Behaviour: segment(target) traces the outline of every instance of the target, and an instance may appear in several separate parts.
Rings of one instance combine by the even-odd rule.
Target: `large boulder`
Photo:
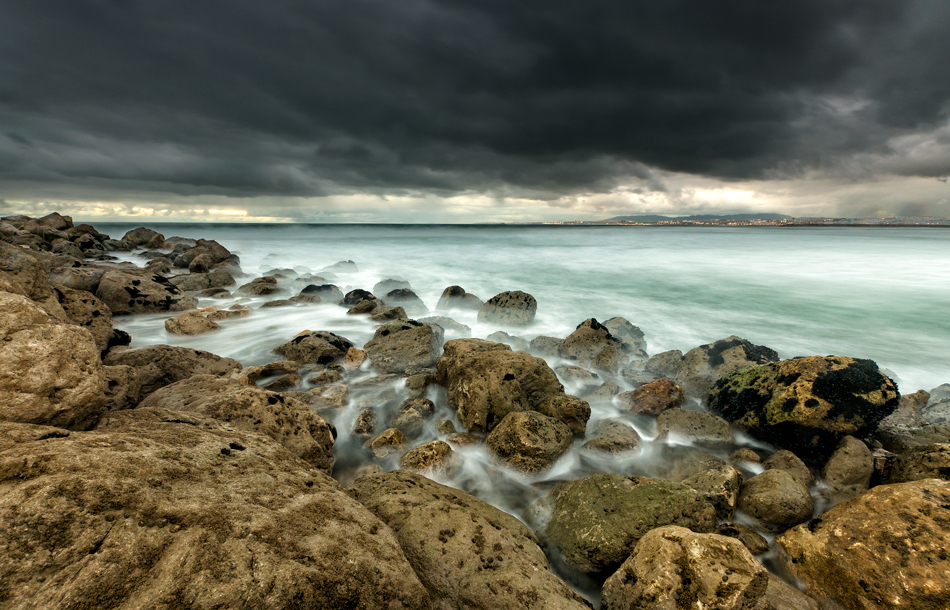
[[[205,290],[213,288],[221,288],[234,285],[236,283],[232,275],[226,269],[217,269],[209,273],[192,273],[174,276],[169,281],[183,291],[196,291]]]
[[[509,412],[486,438],[485,444],[494,456],[509,467],[532,474],[539,473],[551,467],[555,461],[571,448],[573,440],[572,431],[567,425],[553,418],[534,411]]]
[[[736,506],[761,523],[765,528],[780,531],[812,518],[814,507],[808,488],[786,470],[767,470],[745,482],[742,486]]]
[[[350,348],[354,347],[353,343],[343,337],[327,331],[304,331],[290,341],[276,347],[273,351],[287,359],[303,364],[318,364],[325,365],[344,358]]]
[[[466,292],[461,286],[450,286],[444,290],[436,306],[436,311],[442,311],[454,309],[469,310],[479,311],[484,304],[477,296]]]
[[[485,610],[524,608],[543,608],[567,610],[582,610],[589,607],[572,589],[550,572],[548,562],[533,533],[517,519],[464,492],[438,484],[417,474],[395,471],[359,477],[347,491],[393,529],[407,557],[428,591],[435,608],[442,610],[458,608]]]
[[[685,485],[646,477],[626,478],[616,474],[598,474],[557,486],[531,506],[534,520],[543,522],[542,537],[559,548],[567,565],[586,573],[612,573],[626,560],[640,539],[650,530],[667,525],[679,525],[698,532],[713,532],[717,524],[715,510],[702,496]]]
[[[97,345],[88,330],[74,325],[51,324],[48,315],[32,301],[20,295],[0,292],[0,364],[0,420],[45,425],[82,430],[95,423],[104,409],[106,383]]]
[[[393,307],[401,307],[410,315],[418,315],[428,313],[428,309],[422,300],[409,288],[398,288],[390,291],[382,297],[382,301],[387,305]]]
[[[755,345],[735,335],[728,338],[695,348],[687,352],[678,366],[675,378],[687,392],[699,395],[708,390],[720,379],[742,369],[778,361],[778,354],[768,347]]]
[[[927,393],[921,391],[916,394],[927,394],[926,404],[921,407],[920,412],[921,418],[924,423],[931,424],[946,425],[950,424],[950,384],[943,384]]]
[[[122,241],[124,241],[135,246],[142,247],[144,246],[157,236],[160,236],[161,234],[151,229],[144,227],[140,227],[129,231],[122,237]],[[164,237],[162,241],[164,244]]]
[[[549,398],[565,394],[554,372],[543,359],[533,357],[524,352],[512,352],[507,345],[476,339],[457,339],[446,342],[443,355],[437,362],[438,382],[446,387],[448,404],[457,412],[461,423],[471,432],[489,433],[510,412],[535,410]]]
[[[22,295],[38,301],[48,298],[53,293],[48,282],[49,272],[46,266],[31,251],[0,241],[0,290]]]
[[[938,479],[950,480],[950,444],[944,443],[936,443],[911,448],[899,455],[891,466],[887,479],[889,483],[900,483],[931,478]]]
[[[632,357],[641,358],[647,358],[646,350],[647,346],[642,330],[622,317],[615,317],[605,321],[603,325],[614,338],[621,342],[623,351]]]
[[[706,396],[707,406],[759,439],[792,451],[807,462],[822,462],[828,458],[844,436],[862,437],[873,431],[877,424],[897,407],[900,395],[894,382],[881,372],[873,361],[831,356],[822,358],[817,356],[787,360],[746,369],[720,380]]]
[[[130,339],[127,334],[118,332],[113,329],[111,312],[106,304],[89,292],[62,287],[54,287],[54,291],[58,300],[70,322],[88,329],[101,353],[116,345],[127,345]]]
[[[481,323],[495,324],[514,327],[524,327],[529,325],[534,319],[537,309],[537,302],[534,297],[529,294],[519,291],[507,291],[499,294],[491,298],[480,308],[477,319]]]
[[[178,311],[185,311],[197,308],[198,300],[193,296],[184,294],[179,288],[160,275],[152,274],[131,273],[118,270],[110,270],[103,275],[96,290],[96,296],[109,307],[113,315]]]
[[[685,400],[685,394],[682,388],[669,378],[663,378],[641,385],[634,390],[618,395],[618,402],[632,413],[656,416],[668,409],[680,407]]]
[[[809,591],[834,600],[849,610],[883,609],[944,610],[950,597],[950,555],[946,550],[950,534],[950,482],[932,479],[875,487],[851,500],[838,504],[818,518],[784,533],[775,542],[785,552],[780,554],[787,568],[807,585]]]
[[[364,348],[376,371],[381,374],[394,373],[404,373],[412,369],[433,367],[438,359],[445,331],[440,326],[423,324],[412,319],[387,323],[377,329],[372,340],[365,344]]]
[[[341,490],[334,480],[293,456],[266,436],[233,430],[233,426],[188,412],[147,409],[112,413],[97,430],[15,444],[0,451],[0,549],[0,605],[13,608],[233,608],[292,609],[317,608],[430,608],[428,597],[389,528]]]
[[[766,593],[770,574],[738,540],[715,534],[698,534],[688,529],[675,526],[667,526],[652,530],[642,537],[630,556],[604,584],[601,597],[603,610],[627,610],[633,608],[645,610],[664,610],[676,608],[687,608],[701,610],[753,610]]]
[[[612,336],[608,330],[594,318],[590,318],[581,323],[560,345],[559,350],[560,357],[574,362],[583,367],[590,367],[596,363],[602,365],[593,367],[616,375],[619,360],[619,356],[622,346],[621,342]]]
[[[288,451],[327,473],[332,470],[333,458],[332,450],[337,431],[312,409],[300,402],[277,393],[244,384],[237,380],[213,375],[197,375],[155,391],[140,403],[138,408],[158,408],[195,413],[228,423],[236,429],[266,435],[283,445]]]

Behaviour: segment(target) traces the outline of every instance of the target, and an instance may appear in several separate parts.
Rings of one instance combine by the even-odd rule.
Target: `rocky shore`
[[[505,608],[931,610],[950,609],[950,384],[905,395],[873,361],[843,356],[810,356],[781,360],[775,351],[734,336],[689,350],[651,353],[644,332],[622,317],[582,320],[568,337],[537,336],[530,328],[541,302],[521,291],[479,296],[449,285],[437,303],[425,303],[403,279],[382,278],[373,286],[347,285],[359,262],[341,261],[316,271],[273,269],[258,277],[242,271],[239,257],[214,240],[168,237],[143,227],[115,239],[57,213],[42,218],[4,217],[0,225],[0,608],[223,608],[500,609]],[[269,361],[246,366],[234,359],[175,345],[139,345],[120,328],[123,317],[154,313],[170,338],[221,332],[274,308],[332,308],[373,330],[369,341],[354,341],[349,326],[299,329],[273,339]],[[482,339],[461,321],[473,317],[496,330]]]

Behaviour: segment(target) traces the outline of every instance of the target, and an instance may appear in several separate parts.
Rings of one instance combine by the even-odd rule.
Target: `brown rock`
[[[511,291],[501,293],[491,298],[479,309],[478,322],[515,327],[524,327],[529,325],[535,317],[537,308],[537,301],[529,294],[519,291]]]
[[[184,313],[174,318],[166,319],[164,325],[166,331],[173,334],[186,336],[202,334],[211,331],[220,330],[221,326],[206,317],[204,312],[196,310]]]
[[[874,471],[874,459],[871,451],[863,442],[847,435],[841,441],[838,447],[825,465],[822,472],[822,478],[828,489],[824,492],[826,496],[837,502],[855,497],[869,488],[872,475]]]
[[[685,400],[685,394],[682,388],[669,378],[662,378],[642,385],[630,392],[626,392],[619,395],[618,402],[628,410],[634,413],[656,416],[668,409],[680,407]]]
[[[452,445],[463,447],[475,446],[484,443],[485,438],[480,436],[468,433],[460,433],[456,432],[450,434],[446,437],[446,441]]]
[[[376,411],[370,408],[364,408],[359,414],[351,434],[361,439],[368,440],[374,436],[378,425],[379,417]]]
[[[155,345],[121,350],[114,349],[109,352],[103,362],[107,366],[126,365],[135,371],[135,385],[138,396],[134,404],[160,388],[196,375],[205,375],[228,376],[241,370],[241,365],[237,360],[221,357],[208,352],[186,348],[164,345]]]
[[[103,352],[113,345],[123,344],[124,339],[117,335],[112,326],[112,315],[107,305],[89,292],[61,287],[56,287],[54,291],[58,300],[70,322],[88,329],[100,351]]]
[[[705,470],[686,478],[682,482],[701,494],[715,509],[718,519],[727,520],[733,517],[737,505],[737,501],[742,480],[742,475],[730,465],[724,464],[717,467]]]
[[[778,361],[778,353],[767,347],[754,345],[746,340],[736,336],[731,337],[692,349],[685,354],[677,369],[674,379],[688,392],[699,395],[710,389],[718,380],[744,368]]]
[[[621,343],[611,335],[607,329],[595,319],[591,318],[581,323],[560,345],[559,354],[564,359],[574,361],[582,367],[592,366],[596,359],[599,365],[597,369],[616,374],[619,358]],[[606,349],[609,353],[604,358],[598,359]],[[611,352],[609,348],[614,348]]]
[[[641,445],[641,440],[635,429],[631,426],[618,419],[609,418],[601,421],[593,428],[591,437],[582,447],[587,450],[611,453],[639,452]]]
[[[250,367],[246,367],[236,373],[231,375],[231,377],[242,383],[249,385],[256,385],[258,378],[279,374],[290,374],[297,373],[300,364],[293,361],[285,360],[272,362],[267,364]]]
[[[344,357],[353,344],[343,337],[327,331],[305,331],[290,341],[277,347],[273,351],[287,359],[303,364],[329,364]]]
[[[402,432],[397,429],[389,428],[381,433],[377,436],[364,444],[364,448],[368,449],[379,459],[384,459],[396,455],[400,455],[405,452],[408,446],[408,440]]]
[[[942,443],[919,446],[909,449],[897,457],[891,467],[888,478],[888,483],[900,483],[920,480],[928,478],[950,480],[950,444]]]
[[[101,279],[95,295],[108,306],[114,315],[138,313],[154,313],[191,310],[197,308],[197,299],[193,296],[184,294],[180,289],[172,284],[163,276],[156,274],[135,274],[117,270],[106,272]]]
[[[401,457],[399,463],[401,469],[417,473],[427,477],[447,478],[456,475],[461,467],[461,459],[446,442],[435,440],[410,450]]]
[[[768,470],[746,481],[742,486],[737,503],[737,508],[755,518],[765,527],[774,531],[780,531],[801,523],[811,518],[814,510],[813,502],[808,490],[799,480],[785,470]]]
[[[542,414],[555,419],[567,425],[575,437],[582,438],[586,435],[586,426],[591,414],[591,408],[589,403],[573,395],[552,396],[537,407],[537,411]]]
[[[723,448],[732,444],[733,436],[729,423],[722,418],[708,412],[676,408],[664,411],[657,417],[657,440],[665,442],[669,439],[678,438],[702,447],[713,448]]]
[[[426,424],[435,412],[435,405],[431,400],[423,398],[409,399],[401,405],[392,422],[391,427],[396,428],[403,432],[409,438],[415,438],[421,435],[424,431]]]
[[[572,430],[562,422],[534,411],[510,412],[487,437],[486,445],[496,457],[512,468],[530,473],[536,473],[546,470],[572,446]]]
[[[762,536],[752,528],[743,524],[732,522],[726,522],[720,524],[717,528],[715,533],[724,536],[732,537],[741,541],[752,554],[759,555],[768,552],[769,548],[769,542]]]
[[[464,310],[480,310],[484,303],[476,296],[467,292],[459,286],[450,286],[444,290],[438,302],[436,309],[441,310],[459,309]]]
[[[342,364],[345,368],[350,370],[359,369],[362,364],[367,360],[367,356],[366,352],[358,348],[350,347],[346,353]]]
[[[809,468],[803,461],[790,451],[782,449],[769,456],[762,464],[766,470],[776,469],[788,471],[791,474],[807,487],[811,486],[814,482],[814,478]]]
[[[441,327],[422,324],[413,320],[386,323],[377,330],[372,340],[365,344],[364,349],[377,372],[381,374],[394,373],[404,373],[413,368],[428,368],[434,366],[439,355],[444,333]]]

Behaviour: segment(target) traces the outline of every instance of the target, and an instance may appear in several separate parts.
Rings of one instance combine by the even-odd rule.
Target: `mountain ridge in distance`
[[[618,216],[607,219],[604,221],[630,221],[649,222],[672,221],[698,221],[721,220],[762,220],[789,219],[794,218],[790,215],[773,213],[751,214],[747,213],[745,214],[724,214],[720,215],[712,214],[680,216],[645,215],[623,216]]]

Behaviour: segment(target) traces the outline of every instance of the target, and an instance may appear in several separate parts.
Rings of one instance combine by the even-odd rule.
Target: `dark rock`
[[[534,319],[537,309],[537,301],[529,294],[519,291],[511,291],[498,294],[487,301],[479,310],[478,319],[480,323],[496,324],[505,326],[520,327],[528,326]]]
[[[288,359],[303,364],[329,364],[345,357],[348,350],[354,346],[350,341],[343,337],[327,331],[305,331],[290,341],[277,347],[272,351]]]
[[[161,235],[155,231],[144,227],[140,227],[129,231],[123,236],[122,240],[139,247],[145,246],[148,242],[156,236]]]
[[[373,290],[373,294],[378,294],[385,295],[393,291],[402,289],[411,290],[411,286],[410,283],[402,280],[394,279],[384,279],[375,284]]]
[[[912,448],[899,455],[894,461],[889,474],[888,483],[901,483],[926,479],[941,479],[950,481],[950,444],[932,444]]]
[[[647,358],[646,350],[647,346],[643,332],[638,328],[622,317],[614,317],[604,322],[603,325],[614,338],[621,342],[624,353],[630,356],[640,358]]]
[[[733,442],[733,435],[729,424],[726,420],[711,413],[677,408],[662,412],[657,418],[657,442],[666,442],[671,439],[677,438],[698,446],[710,448],[724,448],[730,446]]]
[[[367,343],[364,348],[375,369],[381,374],[394,373],[405,373],[414,368],[426,368],[434,366],[438,358],[443,339],[443,330],[437,326],[427,325],[411,320],[386,323],[377,329],[372,340]]]
[[[752,554],[759,555],[769,551],[769,542],[762,536],[752,528],[746,525],[734,522],[724,522],[718,526],[715,533],[723,536],[727,536],[741,541]]]
[[[339,305],[352,308],[364,301],[373,301],[377,299],[373,294],[368,291],[361,289],[355,289],[345,294]]]
[[[428,310],[423,301],[411,290],[406,288],[392,290],[384,295],[382,299],[385,304],[392,307],[402,307],[409,315],[427,314]]]
[[[480,310],[484,303],[479,298],[472,294],[466,292],[459,286],[450,286],[444,290],[438,302],[436,309],[438,311],[442,311],[454,309],[469,310]]]
[[[641,440],[635,429],[621,420],[614,418],[610,418],[599,421],[592,429],[589,440],[582,445],[585,450],[604,452],[613,454],[631,452],[639,452],[641,445]]]
[[[323,302],[334,303],[341,301],[344,297],[343,293],[336,285],[330,284],[317,285],[311,284],[301,290],[300,295],[314,295],[319,297]]]
[[[618,395],[618,402],[626,409],[633,413],[656,416],[666,410],[680,407],[685,400],[685,394],[682,388],[669,378],[662,378],[640,386],[635,390]]]
[[[745,368],[779,361],[777,353],[768,347],[754,345],[748,341],[736,336],[731,337],[692,349],[684,355],[674,379],[682,385],[687,392],[701,394],[710,389],[718,380]]]

